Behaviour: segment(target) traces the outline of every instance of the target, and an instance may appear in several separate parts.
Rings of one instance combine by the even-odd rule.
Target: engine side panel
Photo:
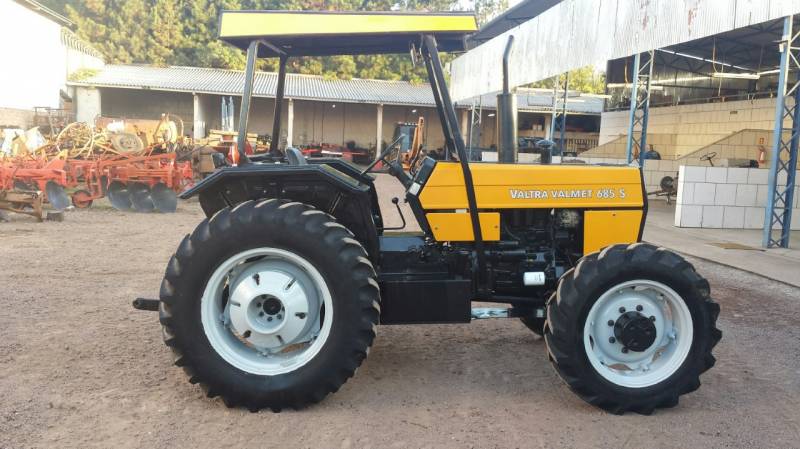
[[[474,237],[470,215],[465,212],[458,213],[431,213],[425,214],[435,239],[438,241],[473,241]],[[479,212],[479,218],[481,226],[482,236],[485,241],[496,241],[500,239],[500,214],[496,212]]]
[[[632,243],[640,240],[646,206],[640,170],[635,167],[617,166],[561,165],[490,164],[475,163],[470,165],[485,241],[505,240],[509,236],[498,235],[493,223],[484,223],[484,215],[501,211],[499,226],[501,230],[514,228],[507,211],[533,210],[548,214],[552,211],[572,210],[580,215],[580,233],[576,235],[576,249],[586,255],[614,243]],[[438,161],[420,189],[418,197],[428,223],[432,229],[437,227],[432,219],[442,215],[462,215],[465,219],[457,223],[449,223],[433,233],[436,241],[472,241],[471,223],[468,219],[466,191],[460,166],[456,163]],[[441,230],[446,228],[452,229],[447,232]]]
[[[482,209],[563,208],[644,208],[644,202],[640,172],[636,167],[576,165],[538,165],[471,163],[470,168],[472,173],[478,207]],[[467,208],[467,200],[462,171],[458,163],[439,161],[435,166],[420,195],[421,206],[427,211],[461,209]]]
[[[587,254],[597,251],[612,244],[621,243],[633,243],[639,240],[639,229],[643,214],[643,210],[592,210],[584,212],[584,230],[583,253]]]

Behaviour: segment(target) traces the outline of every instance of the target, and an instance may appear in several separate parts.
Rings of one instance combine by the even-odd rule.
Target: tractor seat
[[[288,147],[285,152],[287,160],[290,165],[308,165],[307,161],[305,157],[299,149],[292,147]]]

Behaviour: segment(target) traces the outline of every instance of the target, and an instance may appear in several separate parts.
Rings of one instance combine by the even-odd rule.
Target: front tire
[[[183,367],[191,382],[201,384],[208,397],[221,396],[227,407],[242,406],[252,411],[267,408],[277,411],[287,407],[298,409],[321,400],[329,393],[337,391],[360,365],[373,341],[379,317],[379,290],[375,273],[365,251],[349,231],[332,217],[307,205],[270,199],[257,202],[251,201],[220,211],[200,224],[181,244],[169,263],[161,289],[160,317],[165,342],[174,352],[176,365]]]
[[[615,245],[585,257],[560,280],[556,296],[548,305],[545,339],[551,361],[562,379],[584,400],[612,413],[621,414],[627,411],[649,414],[657,408],[677,405],[679,396],[696,390],[700,385],[699,376],[715,364],[712,350],[721,338],[721,332],[715,327],[720,307],[710,299],[709,283],[696,273],[693,266],[680,256],[665,249],[639,243],[631,245]]]

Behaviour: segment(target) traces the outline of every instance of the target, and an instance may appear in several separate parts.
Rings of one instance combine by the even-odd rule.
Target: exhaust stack
[[[514,35],[510,35],[503,56],[503,92],[497,96],[497,121],[498,149],[498,163],[517,163],[518,155],[517,124],[517,106],[516,95],[510,92],[509,85],[509,73],[508,62],[514,39]]]

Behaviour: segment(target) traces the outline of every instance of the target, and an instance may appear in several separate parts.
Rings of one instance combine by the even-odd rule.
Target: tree
[[[500,13],[508,9],[508,0],[475,0],[474,5],[475,14],[477,19],[478,25],[481,26],[490,21]]]
[[[575,90],[585,93],[603,94],[605,90],[605,73],[597,70],[592,66],[587,66],[569,72],[569,89]],[[555,82],[555,77],[532,83],[528,87],[553,89]],[[563,83],[564,76],[563,74],[558,77],[559,83]]]
[[[459,4],[457,0],[174,0],[40,0],[47,6],[64,14],[75,23],[78,36],[94,45],[104,56],[108,63],[143,63],[161,65],[182,65],[234,69],[243,69],[245,62],[243,52],[217,40],[218,17],[222,10],[271,10],[372,11],[389,10],[450,11]],[[316,74],[331,78],[371,78],[420,82],[427,80],[423,66],[414,67],[408,55],[366,55],[357,57],[337,56],[318,58],[292,58],[287,71],[297,73]],[[486,18],[507,5],[507,0],[477,0],[475,5]],[[277,70],[277,60],[259,61],[259,70]],[[442,55],[445,63],[452,58]]]

